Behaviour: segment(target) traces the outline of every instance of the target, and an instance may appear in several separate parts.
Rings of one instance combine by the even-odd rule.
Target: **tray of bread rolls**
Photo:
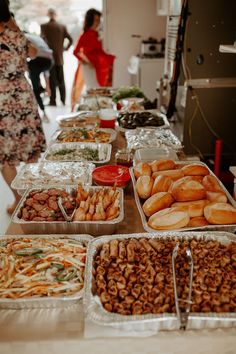
[[[234,283],[236,274],[235,268],[236,252],[236,238],[234,234],[222,231],[199,231],[195,232],[170,232],[149,234],[145,233],[138,234],[108,235],[96,238],[89,243],[87,255],[84,303],[87,317],[92,321],[100,325],[108,325],[125,330],[147,331],[152,330],[174,330],[179,329],[180,325],[176,311],[176,299],[173,281],[173,252],[177,244],[181,251],[178,256],[176,264],[176,273],[179,291],[178,297],[185,300],[189,292],[187,274],[188,264],[184,255],[184,250],[189,247],[193,261],[193,274],[191,286],[191,305],[186,328],[191,329],[230,327],[236,326],[236,308]]]
[[[236,227],[236,202],[229,193],[224,186],[204,163],[198,162],[184,162],[169,160],[156,160],[150,163],[141,162],[134,167],[130,169],[134,190],[135,199],[141,218],[144,229],[149,232],[157,231],[178,230],[188,230],[201,229],[212,230],[223,229],[229,231],[234,231]]]

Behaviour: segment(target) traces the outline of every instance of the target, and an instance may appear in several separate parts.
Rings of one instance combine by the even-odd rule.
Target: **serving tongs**
[[[63,200],[61,196],[58,199],[58,204],[59,208],[63,215],[65,219],[65,221],[70,222],[72,222],[77,208],[77,204],[71,215],[68,215],[63,205]],[[77,193],[72,191],[71,194],[75,194]]]
[[[192,292],[193,272],[193,259],[191,251],[192,250],[188,247],[186,250],[186,257],[188,261],[189,269],[189,289],[188,298],[186,299],[182,299],[178,297],[177,285],[176,270],[176,259],[178,255],[179,245],[179,243],[177,243],[173,251],[172,256],[172,264],[173,276],[174,288],[175,302],[177,315],[180,326],[179,330],[185,330],[187,327],[188,319],[191,307],[192,302],[191,299]],[[180,307],[180,302],[185,303],[185,311],[183,311]]]

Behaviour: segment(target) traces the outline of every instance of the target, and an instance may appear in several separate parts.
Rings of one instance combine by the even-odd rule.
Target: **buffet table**
[[[131,332],[122,332],[116,329],[104,326],[98,326],[92,323],[84,321],[82,301],[75,305],[63,308],[20,310],[0,310],[0,353],[33,353],[35,354],[44,352],[48,354],[53,353],[57,354],[64,353],[76,353],[80,352],[87,353],[118,354],[131,353],[142,353],[183,354],[191,352],[195,354],[205,354],[209,353],[220,354],[224,353],[231,354],[236,353],[236,328],[208,330],[180,331],[164,331],[157,333]],[[135,202],[131,183],[125,188],[125,218],[117,230],[118,234],[125,233],[144,232],[141,221]],[[114,162],[114,155],[117,149],[125,146],[125,138],[119,134],[117,139],[113,144],[113,149],[112,162]],[[21,228],[11,223],[6,234],[24,234]]]

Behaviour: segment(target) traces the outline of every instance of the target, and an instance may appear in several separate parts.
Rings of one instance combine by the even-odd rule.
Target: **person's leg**
[[[30,61],[29,61],[28,65],[29,69],[29,75],[31,80],[34,93],[38,104],[41,110],[44,111],[44,105],[42,99],[40,95],[40,76],[41,70],[40,63],[38,60],[38,58],[35,59]]]
[[[21,198],[17,192],[11,188],[11,184],[17,173],[16,168],[5,164],[2,170],[2,175],[7,184],[12,191],[13,195],[14,195],[15,199],[14,203],[9,207],[7,208],[7,212],[10,214],[12,214]]]
[[[55,65],[50,69],[49,82],[51,94],[50,97],[50,103],[48,104],[56,106],[56,94],[57,80],[56,69]]]
[[[60,66],[56,66],[57,74],[58,85],[60,94],[61,101],[64,105],[65,104],[66,94],[64,78],[63,66],[62,65]]]

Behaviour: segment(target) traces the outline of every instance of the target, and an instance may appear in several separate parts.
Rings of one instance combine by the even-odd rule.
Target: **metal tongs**
[[[175,302],[177,315],[179,322],[180,326],[180,330],[185,330],[187,326],[189,314],[190,312],[192,302],[191,299],[192,290],[193,274],[193,259],[192,254],[190,248],[186,248],[186,258],[188,259],[188,263],[190,268],[189,273],[189,292],[187,300],[181,299],[178,296],[177,286],[176,271],[176,259],[178,254],[179,244],[180,243],[177,243],[173,251],[172,256],[172,262],[173,278],[174,286]],[[184,313],[180,308],[179,303],[181,302],[186,304],[185,311]]]
[[[62,197],[59,197],[58,200],[58,205],[65,219],[65,221],[69,222],[73,221],[74,216],[77,208],[77,206],[75,206],[75,209],[74,209],[72,214],[70,215],[68,215],[63,205],[63,202]]]

